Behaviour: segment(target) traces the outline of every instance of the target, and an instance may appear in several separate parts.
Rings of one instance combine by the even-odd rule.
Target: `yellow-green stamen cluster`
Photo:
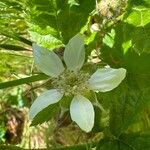
[[[66,96],[70,95],[83,94],[84,94],[84,93],[89,91],[87,84],[89,77],[90,77],[88,73],[85,73],[81,71],[77,72],[69,71],[70,70],[66,70],[58,77],[53,79],[52,84],[54,88],[59,89],[64,92]]]

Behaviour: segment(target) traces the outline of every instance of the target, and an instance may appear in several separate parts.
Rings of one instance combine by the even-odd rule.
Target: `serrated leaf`
[[[55,53],[51,51],[50,53],[50,51],[35,44],[33,44],[33,54],[35,62],[35,63],[42,72],[50,76],[55,77],[56,77],[61,74],[64,70],[63,64],[62,63],[60,59]]]
[[[60,40],[66,45],[69,40],[70,39],[76,34],[80,32],[81,29],[86,23],[90,13],[95,9],[95,1],[91,0],[70,0],[71,4],[75,4],[71,8],[69,3],[68,5],[68,0],[53,0],[55,1],[44,0],[41,2],[32,0],[28,0],[29,12],[30,19],[29,22],[30,22],[37,25],[44,31],[47,27],[48,26],[56,30],[57,32],[57,36],[56,36],[52,33],[48,33],[53,36]],[[77,3],[79,4],[77,7]],[[38,31],[35,32],[39,33]],[[79,20],[80,17],[80,22]]]
[[[137,27],[142,26],[142,27],[149,23],[150,23],[150,9],[145,7],[139,6],[137,7],[133,7],[131,12],[125,21],[128,23],[133,25]]]
[[[133,26],[133,30],[128,34],[131,34],[131,37],[129,36],[131,41],[132,42],[132,46],[133,50],[139,54],[146,52],[146,53],[150,53],[150,48],[149,50],[150,44],[150,29],[149,31],[150,25],[150,10],[148,6],[149,5],[150,7],[150,3],[147,3],[149,2],[143,0],[142,2],[137,2],[137,5],[134,5],[132,6],[130,11],[126,13],[130,13],[128,15],[128,17],[123,21]],[[125,31],[125,29],[123,34],[125,35],[124,37],[128,36],[127,32],[129,31],[128,30]],[[125,40],[124,42],[126,42]]]
[[[112,91],[108,97],[108,98],[111,97],[110,102],[111,100],[110,113],[110,130],[113,135],[118,136],[127,130],[131,125],[135,123],[135,122],[140,116],[140,114],[148,104],[150,100],[150,96],[149,98],[148,93],[145,92],[145,88],[144,90],[140,87],[138,85],[135,77],[130,76],[127,80],[128,80],[128,84],[122,84],[122,86],[117,88],[113,93]]]
[[[80,95],[78,95],[74,97],[71,103],[70,108],[71,119],[77,123],[81,129],[85,131],[86,132],[90,132],[92,129],[94,125],[94,109],[92,103],[86,98]]]
[[[79,34],[78,34],[74,36],[68,43],[65,48],[64,55],[64,60],[66,64],[68,69],[72,71],[76,71],[80,69],[81,69],[81,68],[83,65],[85,57],[85,53],[84,44],[83,37]]]
[[[111,48],[104,44],[101,50],[101,55],[104,61],[111,66],[117,67],[124,66],[130,72],[138,73],[149,73],[150,71],[148,64],[150,63],[150,58],[149,60],[150,55],[150,51],[149,46],[150,42],[150,32],[149,27],[150,29],[150,24],[145,25],[147,26],[141,27],[135,27],[126,23],[122,22],[115,27],[116,34],[115,38],[115,42],[113,48]],[[127,46],[127,48],[124,44],[126,43],[126,45],[128,41],[129,42]]]
[[[55,89],[50,89],[52,90],[48,90],[43,93],[38,97],[37,98],[33,103],[31,106],[29,113],[29,119],[32,120],[33,120],[36,115],[41,111],[50,105],[53,104],[57,103],[63,96],[63,94],[59,92],[59,91]]]
[[[105,68],[101,69],[97,69],[97,71],[90,77],[89,82],[89,86],[92,90],[96,91],[105,92],[112,90],[118,86],[122,81],[125,78],[126,74],[126,69],[122,68],[117,69],[109,68]]]
[[[46,48],[51,49],[57,48],[63,46],[62,42],[58,39],[52,35],[50,34],[43,34],[43,35],[39,33],[31,31],[29,31],[31,38],[31,40],[35,42],[39,45],[41,45],[41,46]]]

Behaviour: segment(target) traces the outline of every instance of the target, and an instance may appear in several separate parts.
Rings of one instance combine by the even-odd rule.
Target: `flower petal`
[[[126,69],[122,68],[117,69],[109,68],[102,68],[104,69],[99,69],[93,74],[89,80],[89,85],[92,90],[97,91],[104,92],[109,91],[117,87],[125,77],[126,75]]]
[[[61,60],[60,59],[55,53],[51,51],[51,52],[47,49],[41,47],[35,44],[32,45],[33,49],[33,54],[35,62],[39,69],[44,73],[50,76],[55,77],[59,75],[64,71],[64,67]]]
[[[71,103],[70,108],[70,112],[72,120],[76,122],[82,130],[86,131],[87,132],[91,131],[94,125],[94,116],[95,118],[94,109],[92,103],[86,98],[80,95],[78,95],[74,97]]]
[[[57,103],[63,96],[62,92],[61,94],[57,89],[50,89],[52,90],[48,90],[43,93],[43,94],[38,97],[37,98],[33,103],[29,111],[29,117],[31,120],[41,111],[45,108],[52,104]]]
[[[79,34],[78,34],[72,38],[66,46],[64,53],[64,60],[69,70],[74,71],[79,70],[83,65],[85,57],[85,53],[84,44],[83,37]]]

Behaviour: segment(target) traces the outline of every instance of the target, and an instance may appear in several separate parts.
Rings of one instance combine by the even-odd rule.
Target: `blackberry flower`
[[[44,73],[49,76],[53,78],[52,84],[54,88],[46,91],[38,97],[33,103],[31,107],[29,113],[29,117],[31,121],[35,116],[41,111],[47,107],[52,104],[57,103],[62,99],[65,94],[65,96],[74,95],[70,105],[70,111],[71,119],[78,124],[79,127],[86,132],[90,132],[94,125],[94,119],[95,117],[94,108],[90,100],[84,96],[86,92],[87,93],[92,91],[97,92],[106,92],[112,90],[117,87],[126,76],[126,70],[123,68],[116,69],[110,68],[104,68],[98,69],[95,73],[91,75],[82,71],[81,69],[84,63],[85,57],[84,41],[83,40],[82,35],[78,34],[72,38],[66,46],[65,49],[63,58],[66,65],[65,68],[60,58],[52,51],[50,51],[35,44],[33,44],[33,52],[35,63],[40,70]]]

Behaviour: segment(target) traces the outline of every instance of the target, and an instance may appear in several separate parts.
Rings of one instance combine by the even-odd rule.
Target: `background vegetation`
[[[0,0],[0,29],[0,94],[0,149],[21,149],[25,148],[29,149],[44,148],[50,149],[79,150],[89,149],[104,150],[150,150],[150,73],[150,0],[103,0],[95,2],[94,0]],[[32,53],[31,44],[35,42],[44,47],[55,51],[58,55],[62,56],[64,48],[70,39],[79,32],[82,33],[85,39],[86,53],[86,60],[91,61],[84,66],[88,70],[107,65],[116,68],[122,67],[127,69],[127,76],[124,82],[118,87],[110,92],[97,94],[98,100],[107,111],[103,113],[95,106],[96,115],[94,128],[91,133],[86,134],[71,122],[68,111],[63,114],[57,113],[51,117],[51,120],[36,127],[29,127],[28,113],[28,109],[31,105],[36,97],[45,89],[49,87],[49,81],[47,76],[41,73],[35,68]],[[16,145],[22,148],[20,148],[11,145]]]

